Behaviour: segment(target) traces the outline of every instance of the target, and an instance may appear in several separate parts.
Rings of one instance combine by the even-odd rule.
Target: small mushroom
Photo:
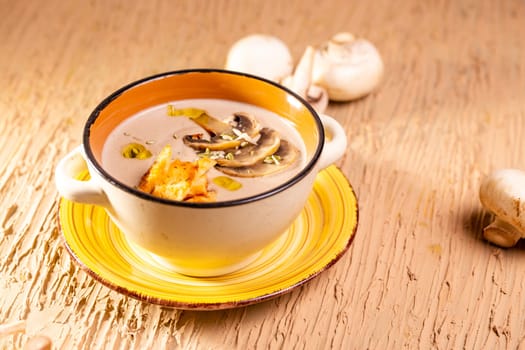
[[[515,169],[501,169],[491,174],[482,181],[479,194],[482,205],[489,211],[495,215],[494,221],[483,229],[484,238],[493,243],[502,247],[511,247],[515,245],[520,238],[525,237],[525,172]]]
[[[379,84],[383,76],[384,66],[380,54],[372,43],[362,38],[356,39],[351,33],[344,32],[334,35],[331,39],[320,48],[316,52],[313,65],[313,83],[323,87],[327,90],[330,100],[337,101],[350,101],[365,96],[374,90]]]
[[[247,167],[232,167],[234,168],[220,166],[216,166],[217,169],[228,175],[242,177],[256,177],[273,174],[282,170],[295,162],[299,154],[299,150],[285,140],[281,140],[279,148],[275,153],[260,161],[254,165]]]
[[[233,44],[228,53],[225,68],[229,70],[247,73],[259,76],[279,83],[283,78],[291,74],[293,67],[293,60],[290,52],[285,43],[278,38],[273,36],[261,34],[252,34],[241,39]]]
[[[267,128],[263,128],[260,133],[260,137],[257,144],[250,144],[237,149],[225,150],[226,154],[231,154],[231,157],[220,158],[216,159],[218,165],[225,167],[246,167],[251,166],[260,161],[273,154],[279,149],[280,143],[279,133],[272,129]]]
[[[50,338],[44,335],[38,334],[37,335],[30,337],[24,346],[22,350],[50,350],[52,347],[52,342]],[[7,323],[0,324],[0,336],[21,333],[25,333],[27,326],[27,320],[20,320]]]
[[[283,86],[287,87],[301,96],[308,102],[320,113],[324,112],[328,104],[328,93],[323,87],[313,84],[312,77],[314,57],[315,51],[313,47],[309,46],[306,49],[293,74],[283,79],[282,84]]]
[[[198,117],[191,119],[209,133],[210,139],[204,139],[201,134],[188,135],[184,136],[183,141],[185,144],[197,150],[206,150],[215,151],[231,149],[239,146],[244,142],[248,142],[252,141],[258,137],[261,127],[257,120],[251,114],[238,112],[224,121],[215,118],[207,114],[202,114]]]
[[[24,346],[23,350],[51,350],[52,348],[52,342],[50,338],[46,336],[42,335],[36,335],[28,340]]]

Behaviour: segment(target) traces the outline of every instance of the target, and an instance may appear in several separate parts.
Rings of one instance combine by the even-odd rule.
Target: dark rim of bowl
[[[85,125],[83,133],[83,148],[90,162],[101,177],[105,179],[114,186],[120,189],[144,199],[160,203],[185,207],[206,208],[211,208],[226,207],[244,204],[260,200],[272,196],[285,190],[297,183],[313,170],[322,152],[324,144],[325,136],[323,126],[319,116],[312,106],[296,93],[281,85],[267,79],[250,74],[220,69],[187,69],[161,73],[144,78],[128,84],[117,90],[103,100],[93,111],[90,115]],[[297,174],[287,181],[271,189],[252,196],[227,201],[205,202],[188,202],[171,200],[158,197],[146,193],[124,184],[104,170],[101,164],[96,161],[89,142],[91,124],[93,124],[102,110],[114,100],[129,89],[147,82],[169,76],[192,73],[216,73],[237,75],[262,81],[278,88],[293,96],[303,104],[313,116],[319,132],[319,142],[312,158]]]

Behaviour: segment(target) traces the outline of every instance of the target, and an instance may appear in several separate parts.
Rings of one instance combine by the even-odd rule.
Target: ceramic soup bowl
[[[279,85],[264,79],[244,74],[219,70],[200,69],[163,73],[134,82],[118,90],[101,102],[89,116],[83,131],[83,143],[60,160],[56,169],[56,185],[61,196],[71,201],[102,206],[132,246],[138,246],[172,268],[176,272],[196,276],[210,276],[230,273],[245,266],[255,259],[260,251],[286,231],[305,205],[318,172],[339,159],[345,153],[347,141],[344,129],[332,118],[324,115],[320,116],[299,96]],[[304,164],[290,179],[249,197],[232,200],[201,203],[186,202],[164,199],[148,194],[128,185],[107,171],[102,163],[102,155],[105,142],[112,131],[122,122],[141,111],[163,104],[188,99],[217,99],[241,102],[266,109],[293,124],[304,143]],[[91,178],[86,181],[76,180],[77,175],[87,169]],[[325,130],[331,137],[325,137]]]

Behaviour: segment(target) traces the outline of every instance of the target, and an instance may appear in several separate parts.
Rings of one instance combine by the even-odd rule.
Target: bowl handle
[[[327,115],[321,114],[320,117],[325,130],[325,143],[319,162],[319,168],[324,169],[342,157],[346,151],[347,145],[347,138],[346,133],[342,126],[333,118]]]
[[[92,179],[85,181],[78,180],[76,177],[83,171],[87,170],[87,167],[82,146],[78,146],[60,160],[55,170],[55,181],[58,191],[62,197],[74,202],[107,206],[109,202],[105,193],[101,187]]]

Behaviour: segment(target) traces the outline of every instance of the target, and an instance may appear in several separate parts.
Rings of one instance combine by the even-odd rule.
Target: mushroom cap
[[[350,101],[364,96],[370,93],[378,86],[382,79],[384,71],[384,65],[381,57],[375,46],[368,40],[361,38],[355,39],[350,33],[340,33],[335,35],[332,39],[321,48],[316,51],[313,68],[313,82],[323,87],[327,90],[330,100],[337,101]]]
[[[242,133],[246,133],[249,137],[255,138],[259,133],[261,129],[261,126],[257,119],[251,114],[244,112],[236,112],[230,117],[225,120],[229,125],[238,130]]]
[[[485,178],[482,182],[479,193],[481,203],[484,207],[495,215],[501,220],[513,226],[523,234],[525,234],[525,172],[517,169],[500,169]]]
[[[276,156],[280,159],[278,164],[271,164],[260,161],[253,165],[246,167],[225,167],[217,165],[216,168],[224,173],[228,175],[248,178],[251,177],[256,177],[273,174],[282,170],[295,162],[299,155],[299,150],[286,140],[281,140],[279,148],[274,154]]]
[[[252,114],[242,112],[238,112],[224,121],[217,119],[207,114],[203,114],[191,119],[209,133],[211,137],[210,140],[203,139],[201,134],[193,135],[185,135],[182,142],[196,150],[203,150],[208,149],[212,151],[225,150],[240,146],[244,140],[236,135],[234,129],[238,132],[246,134],[250,138],[256,138],[259,134],[261,126]]]
[[[267,128],[263,128],[260,133],[260,137],[257,144],[250,144],[244,147],[237,149],[225,150],[235,156],[232,159],[224,158],[217,159],[217,165],[225,167],[244,167],[253,165],[258,162],[273,154],[278,150],[280,143],[280,139],[279,135],[275,130]]]
[[[205,150],[207,149],[211,151],[223,151],[240,146],[242,140],[225,140],[218,136],[213,137],[209,140],[202,138],[202,134],[195,134],[193,135],[185,135],[183,138],[184,145],[185,144],[196,150]]]
[[[240,39],[233,44],[228,53],[225,68],[229,70],[247,73],[255,75],[277,82],[292,73],[293,67],[293,58],[286,44],[278,38],[270,35],[260,34],[253,34]]]

